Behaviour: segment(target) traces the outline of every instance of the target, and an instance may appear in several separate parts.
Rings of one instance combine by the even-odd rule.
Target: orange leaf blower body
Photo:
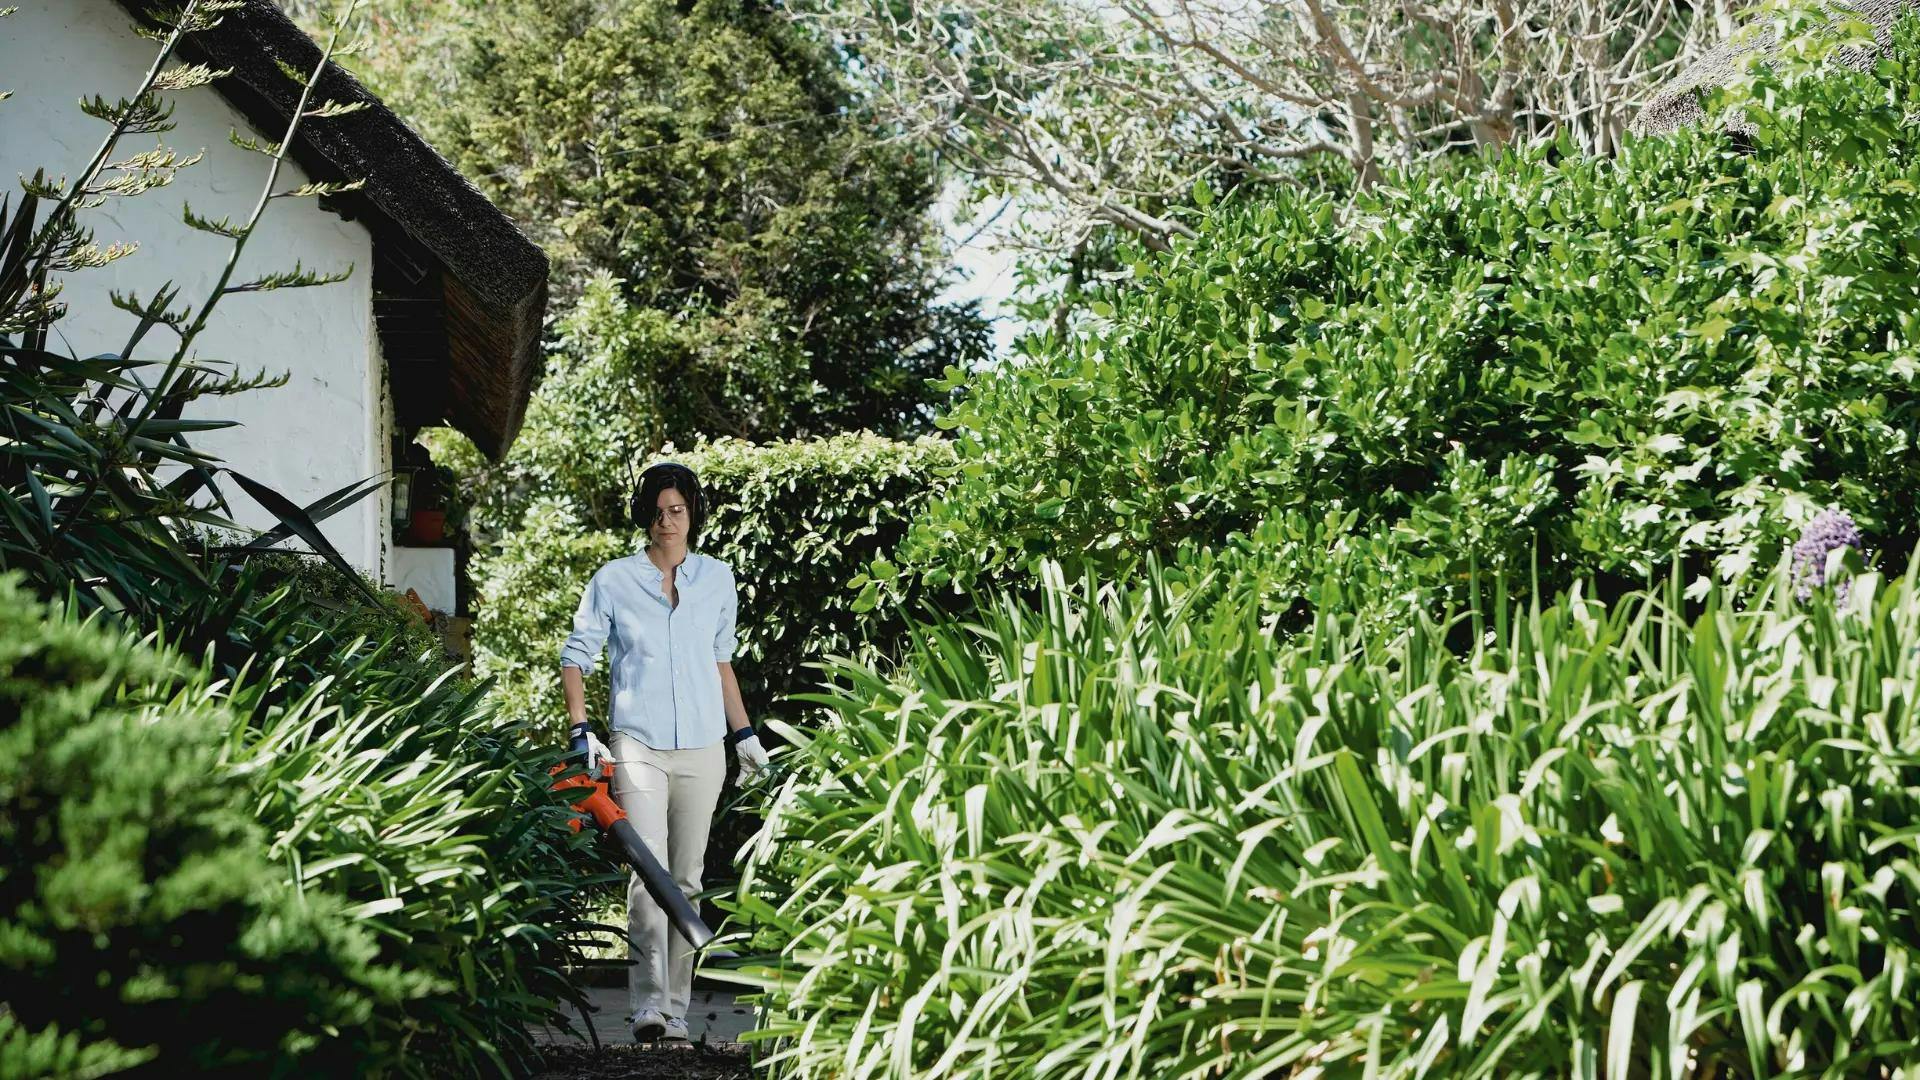
[[[715,936],[700,917],[696,909],[644,842],[609,790],[614,768],[612,762],[603,762],[598,776],[582,772],[556,781],[551,789],[564,793],[577,788],[589,789],[589,794],[574,804],[578,811],[569,823],[577,833],[589,818],[603,834],[611,839],[622,858],[638,875],[649,894],[668,916],[675,929],[696,949],[703,947]],[[555,766],[550,772],[557,774],[566,770],[565,764]]]

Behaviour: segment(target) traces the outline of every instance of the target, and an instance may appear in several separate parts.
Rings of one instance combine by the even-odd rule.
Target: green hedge
[[[1401,635],[1377,635],[1331,612],[1288,641],[1260,632],[1245,596],[1197,617],[1172,582],[1149,571],[1137,592],[1055,578],[1041,607],[986,603],[976,626],[929,624],[897,671],[838,664],[829,695],[839,721],[792,734],[794,770],[750,855],[737,906],[759,926],[767,1036],[786,1052],[772,1075],[1263,1077],[1316,1068],[1334,1076],[1861,1076],[1919,1065],[1920,797],[1913,766],[1920,749],[1920,594],[1913,581],[1855,577],[1846,603],[1796,603],[1785,568],[1759,602],[1738,608],[1711,594],[1697,619],[1678,614],[1683,581],[1609,605],[1574,594],[1551,606],[1493,606],[1467,622],[1477,647],[1455,654],[1448,625],[1419,616]]]
[[[786,696],[811,687],[813,674],[803,666],[816,658],[898,638],[904,624],[897,605],[865,611],[860,594],[847,586],[871,560],[893,550],[951,462],[950,444],[934,439],[900,442],[858,433],[758,446],[726,439],[688,450],[665,452],[697,470],[712,502],[711,518],[698,550],[732,565],[740,587],[738,675],[752,715],[794,712]],[[502,711],[558,730],[565,725],[557,660],[586,580],[601,563],[641,549],[637,529],[595,530],[563,499],[540,499],[492,554],[476,560],[476,588],[481,598],[474,634],[477,671],[497,680]],[[604,667],[589,679],[590,701],[605,702]]]
[[[1063,345],[975,375],[951,374],[967,397],[943,422],[956,430],[962,478],[914,529],[896,561],[915,580],[962,583],[1048,555],[1120,574],[1147,552],[1204,566],[1255,564],[1273,572],[1268,608],[1304,615],[1325,577],[1395,607],[1462,596],[1472,571],[1497,571],[1517,593],[1539,572],[1550,590],[1587,575],[1618,592],[1682,560],[1691,578],[1730,580],[1770,563],[1782,541],[1823,505],[1841,506],[1903,556],[1920,535],[1914,500],[1887,496],[1920,486],[1915,387],[1920,311],[1920,144],[1905,117],[1920,104],[1920,73],[1906,28],[1900,52],[1877,71],[1810,79],[1792,62],[1762,80],[1746,140],[1702,130],[1632,143],[1617,158],[1591,161],[1552,147],[1462,170],[1413,170],[1346,205],[1309,190],[1215,209],[1195,241],[1148,259],[1094,304],[1098,328]]]

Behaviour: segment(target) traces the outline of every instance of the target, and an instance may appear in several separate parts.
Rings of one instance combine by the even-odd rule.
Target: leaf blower
[[[611,795],[609,787],[614,771],[613,762],[601,762],[598,776],[582,772],[557,781],[551,786],[557,793],[577,788],[591,789],[588,795],[574,804],[578,811],[570,821],[571,827],[577,833],[589,818],[604,836],[610,837],[622,860],[637,873],[650,896],[666,912],[673,927],[696,949],[704,947],[714,936],[692,903],[646,845],[628,817]],[[550,772],[556,774],[563,772],[567,765],[556,765]]]

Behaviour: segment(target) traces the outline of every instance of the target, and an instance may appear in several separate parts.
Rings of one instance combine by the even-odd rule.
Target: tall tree
[[[938,303],[944,253],[929,214],[940,180],[929,148],[875,127],[832,54],[778,9],[758,0],[385,0],[373,13],[382,30],[359,60],[364,75],[555,258],[555,292],[565,305],[588,298],[567,316],[565,339],[585,346],[549,365],[572,423],[596,406],[565,385],[573,368],[592,365],[601,383],[640,380],[615,406],[645,398],[654,417],[636,425],[646,442],[728,434],[752,440],[859,429],[899,435],[929,427],[933,397],[925,381],[985,353],[985,327],[973,308]]]

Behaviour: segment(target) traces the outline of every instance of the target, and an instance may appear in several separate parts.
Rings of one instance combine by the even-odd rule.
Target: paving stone
[[[723,991],[695,990],[691,997],[687,1020],[691,1037],[697,1043],[737,1045],[741,1035],[755,1026],[754,1010],[734,1003],[734,995]],[[623,987],[588,987],[584,992],[593,1011],[588,1018],[602,1045],[630,1046],[633,1042],[625,1021],[628,1008],[627,989]],[[578,1012],[570,1010],[576,1031],[572,1034],[549,1026],[535,1032],[536,1040],[558,1046],[592,1046],[585,1030],[586,1025]]]

